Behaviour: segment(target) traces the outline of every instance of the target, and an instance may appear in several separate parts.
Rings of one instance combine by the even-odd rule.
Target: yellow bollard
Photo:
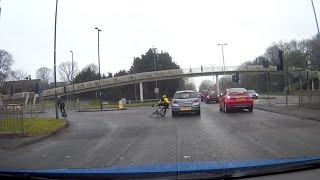
[[[118,105],[119,109],[120,109],[124,108],[123,107],[122,101],[120,99],[119,103],[119,107]]]

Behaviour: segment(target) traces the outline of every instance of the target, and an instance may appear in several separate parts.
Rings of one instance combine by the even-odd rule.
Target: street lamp
[[[136,73],[135,62],[133,62],[134,71],[135,77],[135,101],[137,101],[136,87]],[[135,60],[135,57],[132,58]]]
[[[157,70],[156,65],[155,54],[156,52],[154,46],[153,49],[153,55],[154,65],[155,73]],[[157,84],[157,79],[155,82],[156,84],[155,89],[158,89]],[[156,98],[158,101],[158,91],[156,94]]]
[[[316,23],[318,34],[318,40],[320,44],[320,34],[318,22],[315,9],[314,6],[313,0],[311,0],[312,5],[314,13]]]
[[[217,64],[212,65],[212,64],[209,65],[212,67],[213,75],[213,86],[214,86],[214,66]],[[214,87],[213,87],[213,91],[214,91]]]
[[[222,44],[217,44],[217,45],[222,47],[222,51],[223,61],[223,71],[225,77],[225,67],[224,53],[224,48],[223,47],[228,44],[226,43],[220,43]],[[225,86],[225,82],[224,83],[224,87]],[[224,81],[226,80],[225,79],[224,77]]]
[[[73,86],[73,88],[72,97],[69,99],[73,100],[74,104],[74,108],[75,108],[74,93],[74,66],[73,55],[73,51],[70,51],[72,55],[72,69],[71,78]]]
[[[55,95],[55,109],[56,119],[60,118],[58,116],[58,110],[57,97],[56,82],[56,37],[57,21],[57,14],[58,0],[56,0],[55,18],[54,36],[54,79]]]
[[[99,93],[100,107],[101,111],[102,110],[102,106],[101,91],[101,76],[100,72],[101,74],[100,69],[100,55],[99,40],[99,34],[101,30],[102,32],[102,30],[96,27],[94,28],[97,30],[98,34],[98,59],[99,73]]]

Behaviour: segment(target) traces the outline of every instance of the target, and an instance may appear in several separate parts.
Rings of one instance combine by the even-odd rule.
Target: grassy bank
[[[21,127],[23,127],[23,130],[26,135],[31,136],[37,136],[49,133],[58,129],[63,126],[64,122],[64,120],[57,120],[53,118],[25,118],[22,123],[22,121],[18,119],[11,120],[5,119],[0,121],[0,132],[3,133],[7,133],[20,131]]]

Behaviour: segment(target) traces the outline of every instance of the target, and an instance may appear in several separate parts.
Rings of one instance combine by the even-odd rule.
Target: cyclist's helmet
[[[166,94],[165,96],[164,94],[162,98],[166,98]]]

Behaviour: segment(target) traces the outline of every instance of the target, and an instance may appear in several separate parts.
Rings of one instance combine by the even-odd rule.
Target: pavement
[[[305,107],[299,107],[299,101],[298,96],[288,96],[288,106],[286,103],[286,97],[284,96],[271,96],[276,98],[274,99],[261,99],[255,100],[255,108],[258,109],[266,111],[288,115],[296,117],[320,121],[320,109],[309,108]],[[264,98],[267,95],[263,95]]]
[[[217,104],[209,104],[201,103],[201,116],[185,115],[173,118],[169,109],[165,118],[148,118],[149,114],[155,110],[151,107],[137,107],[122,111],[79,112],[73,111],[68,112],[70,127],[66,128],[42,141],[5,152],[0,153],[0,169],[23,170],[48,169],[75,168],[96,168],[127,165],[142,165],[149,164],[230,160],[243,160],[285,158],[316,156],[320,154],[319,142],[320,130],[320,122],[256,109],[252,113],[243,111],[228,113],[220,112]]]

